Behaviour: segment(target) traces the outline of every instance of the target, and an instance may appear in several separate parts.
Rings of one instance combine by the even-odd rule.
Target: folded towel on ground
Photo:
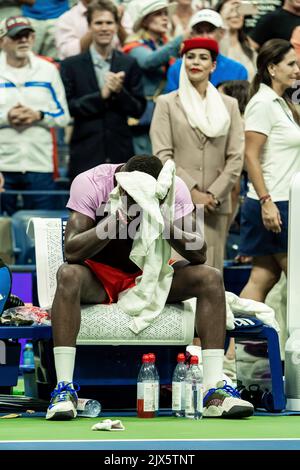
[[[106,419],[101,422],[97,423],[94,425],[93,425],[91,429],[94,431],[100,431],[98,430],[107,431],[123,431],[126,429],[125,428],[120,420],[114,420]]]

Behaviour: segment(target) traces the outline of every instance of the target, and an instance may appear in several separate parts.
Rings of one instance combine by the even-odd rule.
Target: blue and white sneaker
[[[50,404],[47,410],[46,419],[49,420],[67,420],[72,419],[77,417],[77,411],[76,411],[78,399],[77,392],[80,388],[77,384],[73,384],[71,382],[65,382],[61,381],[63,382],[59,382],[57,386],[51,394],[51,399]],[[72,384],[75,387],[72,389]]]
[[[253,405],[249,402],[242,399],[238,391],[234,388],[228,385],[226,381],[222,381],[218,383],[216,388],[212,388],[208,390],[204,397],[203,417],[214,418],[235,418],[237,419],[252,416],[254,411]]]

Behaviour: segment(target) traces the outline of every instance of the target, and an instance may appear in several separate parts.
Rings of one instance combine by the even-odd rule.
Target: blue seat
[[[11,289],[12,279],[11,274],[9,269],[3,262],[0,257],[0,317],[3,311],[7,300],[10,295]]]
[[[258,408],[263,408],[271,412],[279,412],[285,409],[286,403],[284,388],[283,375],[278,334],[275,329],[252,317],[243,315],[239,317],[235,317],[235,329],[227,332],[227,338],[234,338],[236,343],[237,382],[242,392],[242,397],[251,401]],[[246,379],[244,371],[247,371],[249,375]],[[259,374],[254,374],[255,367]],[[242,344],[243,348],[237,347]]]

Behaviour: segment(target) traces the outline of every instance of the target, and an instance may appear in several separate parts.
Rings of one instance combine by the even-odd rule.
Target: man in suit
[[[119,22],[117,7],[109,0],[94,0],[88,5],[87,16],[88,22],[92,37],[92,43],[88,51],[69,58],[62,62],[61,71],[71,115],[74,119],[74,128],[70,146],[70,163],[69,172],[71,180],[78,174],[91,168],[101,163],[115,163],[128,160],[133,154],[132,138],[130,129],[127,123],[128,116],[139,118],[143,113],[145,106],[145,100],[143,94],[141,71],[134,59],[114,49],[112,43],[114,36],[117,31]]]

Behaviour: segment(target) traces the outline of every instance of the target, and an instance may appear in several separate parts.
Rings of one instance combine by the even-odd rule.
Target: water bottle
[[[33,346],[31,342],[26,342],[23,354],[23,365],[26,366],[34,368],[35,364],[34,363],[34,357]]]
[[[97,400],[91,399],[78,398],[77,411],[78,416],[83,417],[98,417],[101,411],[101,405]]]
[[[24,382],[24,388],[25,396],[32,397],[38,397],[37,384],[35,374],[35,368],[34,357],[33,346],[31,342],[26,342],[23,354],[23,363],[21,369],[23,374]]]
[[[138,375],[137,384],[137,416],[141,418],[155,418],[155,392],[156,384],[155,377],[152,366],[150,366],[150,359],[148,354],[144,354],[142,357],[142,365]]]
[[[155,411],[156,415],[158,415],[159,405],[159,399],[160,381],[158,371],[155,363],[156,359],[156,357],[154,353],[148,353],[150,362],[149,361],[149,365],[153,372],[155,380]]]
[[[203,380],[202,371],[198,365],[198,356],[191,356],[189,369],[187,371],[185,384],[185,418],[198,419],[202,418],[203,410]]]
[[[185,354],[179,353],[177,357],[177,364],[174,371],[172,381],[172,414],[177,417],[185,417],[185,382],[187,371],[187,367],[185,363]]]

